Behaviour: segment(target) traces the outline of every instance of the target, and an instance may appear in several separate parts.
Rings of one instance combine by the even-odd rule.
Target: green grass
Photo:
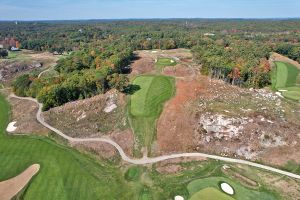
[[[276,66],[276,84],[275,86],[278,90],[278,88],[283,88],[295,86],[298,80],[300,70],[295,66],[291,64],[283,62],[275,62]]]
[[[29,166],[35,163],[41,164],[41,168],[37,176],[33,178],[30,185],[25,191],[23,195],[23,199],[38,200],[50,200],[57,199],[61,200],[78,199],[115,199],[132,199],[132,191],[127,185],[122,173],[116,168],[105,162],[98,163],[91,158],[77,151],[56,143],[48,138],[35,136],[7,136],[4,131],[8,123],[10,108],[3,96],[0,96],[0,170],[0,180],[6,180],[19,174]]]
[[[238,200],[251,200],[255,199],[264,200],[271,200],[278,199],[276,198],[270,194],[263,191],[256,190],[252,190],[244,187],[242,185],[227,178],[221,177],[208,177],[210,178],[205,178],[196,180],[189,183],[187,187],[188,190],[190,195],[191,196],[208,187],[211,187],[220,190],[220,184],[221,182],[225,182],[231,185],[234,189],[235,193],[232,197]]]
[[[160,115],[163,108],[163,104],[173,96],[175,92],[175,82],[174,78],[166,76],[144,75],[136,78],[133,82],[134,85],[140,86],[140,90],[139,90],[131,96],[130,105],[129,109],[130,113],[131,124],[138,139],[140,144],[148,147],[149,148],[155,136],[156,128],[156,121]]]
[[[6,59],[17,60],[25,60],[29,58],[29,56],[25,54],[23,53],[25,52],[19,51],[9,51],[8,55]]]
[[[143,172],[143,168],[136,166],[130,168],[126,171],[125,175],[125,179],[128,181],[138,181],[140,177]]]
[[[275,72],[274,73],[272,77],[272,83],[273,87],[277,90],[289,90],[285,92],[282,92],[282,95],[288,99],[300,101],[300,86],[297,85],[299,81],[299,76],[300,70],[295,66],[291,64],[283,62],[275,62],[276,66]]]
[[[291,100],[300,101],[300,91],[284,91],[286,92],[282,92],[282,95],[286,98]],[[300,87],[299,88],[300,90]]]
[[[193,195],[191,199],[190,197],[190,200],[234,200],[233,198],[220,191],[215,188],[210,187],[202,190]]]
[[[168,58],[158,58],[156,63],[155,65],[157,69],[161,70],[165,67],[170,66],[176,66],[177,64],[177,63],[174,59]]]

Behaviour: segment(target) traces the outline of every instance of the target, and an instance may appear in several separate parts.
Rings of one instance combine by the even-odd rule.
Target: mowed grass
[[[276,66],[276,70],[275,74],[272,79],[273,85],[274,86],[276,90],[288,90],[283,92],[282,91],[282,95],[288,99],[295,100],[300,100],[300,87],[298,84],[299,80],[299,76],[300,70],[295,66],[291,64],[283,62],[275,62]]]
[[[227,178],[221,177],[208,177],[210,178],[205,178],[196,180],[189,183],[187,187],[187,188],[191,198],[192,197],[197,193],[202,190],[209,187],[210,188],[214,188],[220,191],[222,191],[220,187],[220,183],[225,182],[232,186],[234,188],[235,194],[231,197],[238,200],[251,200],[255,199],[264,200],[271,200],[278,199],[276,198],[270,194],[263,191],[255,190],[250,189],[246,188],[237,182],[235,182]],[[197,199],[192,199],[195,200]]]
[[[162,70],[164,67],[171,66],[176,66],[177,64],[177,63],[174,59],[168,58],[158,58],[156,63],[155,65],[158,70]]]
[[[31,136],[6,136],[5,131],[9,118],[8,114],[10,110],[9,105],[2,95],[0,98],[0,181],[8,179],[17,175],[31,165],[37,163],[41,165],[40,171],[32,180],[29,186],[22,195],[22,199],[37,200],[51,200],[55,199],[59,200],[80,199],[132,199],[131,189],[127,186],[122,173],[116,168],[105,162],[98,163],[91,158],[77,151],[59,144],[45,137]]]
[[[140,144],[144,146],[150,147],[153,140],[155,136],[156,128],[156,121],[160,115],[163,108],[163,104],[173,96],[175,92],[175,82],[174,78],[166,76],[144,75],[136,78],[133,82],[134,85],[137,85],[141,88],[131,96],[130,105],[130,120],[135,133],[138,139]]]
[[[212,199],[219,200],[234,200],[233,198],[226,194],[220,191],[215,188],[210,187],[202,190],[193,195],[191,199],[190,197],[190,200],[214,200]]]

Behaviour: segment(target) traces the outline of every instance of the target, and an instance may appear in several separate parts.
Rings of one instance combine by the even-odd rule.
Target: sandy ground
[[[19,175],[15,177],[5,181],[0,182],[0,199],[3,200],[9,200],[13,198],[15,196],[25,187],[35,174],[37,174],[40,168],[40,165],[38,164],[34,164],[28,168],[23,172]]]
[[[12,113],[12,121],[18,122],[14,125],[18,128],[13,132],[16,134],[33,134],[44,135],[48,135],[49,131],[49,130],[45,128],[45,127],[38,123],[35,116],[38,109],[38,106],[33,102],[25,100],[22,100],[14,98],[10,98],[9,101],[11,105]]]

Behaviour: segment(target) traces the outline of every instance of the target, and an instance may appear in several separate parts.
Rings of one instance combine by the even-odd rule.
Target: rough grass
[[[49,139],[43,137],[31,136],[7,136],[4,132],[8,123],[9,106],[2,95],[0,98],[0,170],[0,180],[5,180],[15,176],[32,164],[37,163],[41,165],[41,169],[38,175],[32,180],[30,185],[22,196],[23,199],[38,200],[50,200],[57,199],[61,200],[76,199],[119,199],[121,196],[124,199],[131,199],[133,190],[128,187],[122,175],[118,169],[104,162],[99,163],[94,161],[87,156],[67,147],[60,145]]]
[[[206,188],[198,192],[189,199],[192,200],[210,200],[214,199],[219,200],[234,200],[233,198],[218,190],[214,188],[210,187],[208,188]]]
[[[211,178],[206,178],[200,179],[193,181],[188,184],[187,188],[189,192],[190,196],[192,196],[202,190],[208,187],[214,188],[220,191],[221,191],[220,186],[220,182],[225,182],[231,185],[234,189],[235,193],[232,197],[235,199],[240,200],[251,200],[255,199],[266,200],[271,200],[276,199],[276,198],[269,194],[263,191],[253,190],[244,187],[237,182],[234,182],[227,178],[221,177],[209,177]]]
[[[284,62],[275,62],[276,66],[276,71],[274,75],[272,80],[273,82],[273,86],[278,90],[289,90],[287,91],[282,93],[283,96],[289,99],[294,100],[300,100],[300,87],[297,85],[299,80],[299,76],[300,70],[295,66],[291,64]]]
[[[140,177],[143,172],[143,168],[136,166],[130,168],[126,171],[125,175],[125,179],[128,181],[138,181]]]
[[[130,105],[130,113],[131,123],[135,133],[138,139],[140,144],[145,146],[150,147],[153,140],[155,136],[156,128],[156,121],[161,113],[163,108],[163,104],[173,96],[175,92],[175,82],[174,78],[163,76],[146,75],[137,77],[133,82],[134,85],[140,85],[140,90],[139,90],[131,96]]]

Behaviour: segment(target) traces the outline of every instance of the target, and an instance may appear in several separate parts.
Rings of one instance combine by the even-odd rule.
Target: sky
[[[84,19],[118,19],[141,18],[291,18],[300,17],[300,0],[0,0],[0,20],[61,20]]]

